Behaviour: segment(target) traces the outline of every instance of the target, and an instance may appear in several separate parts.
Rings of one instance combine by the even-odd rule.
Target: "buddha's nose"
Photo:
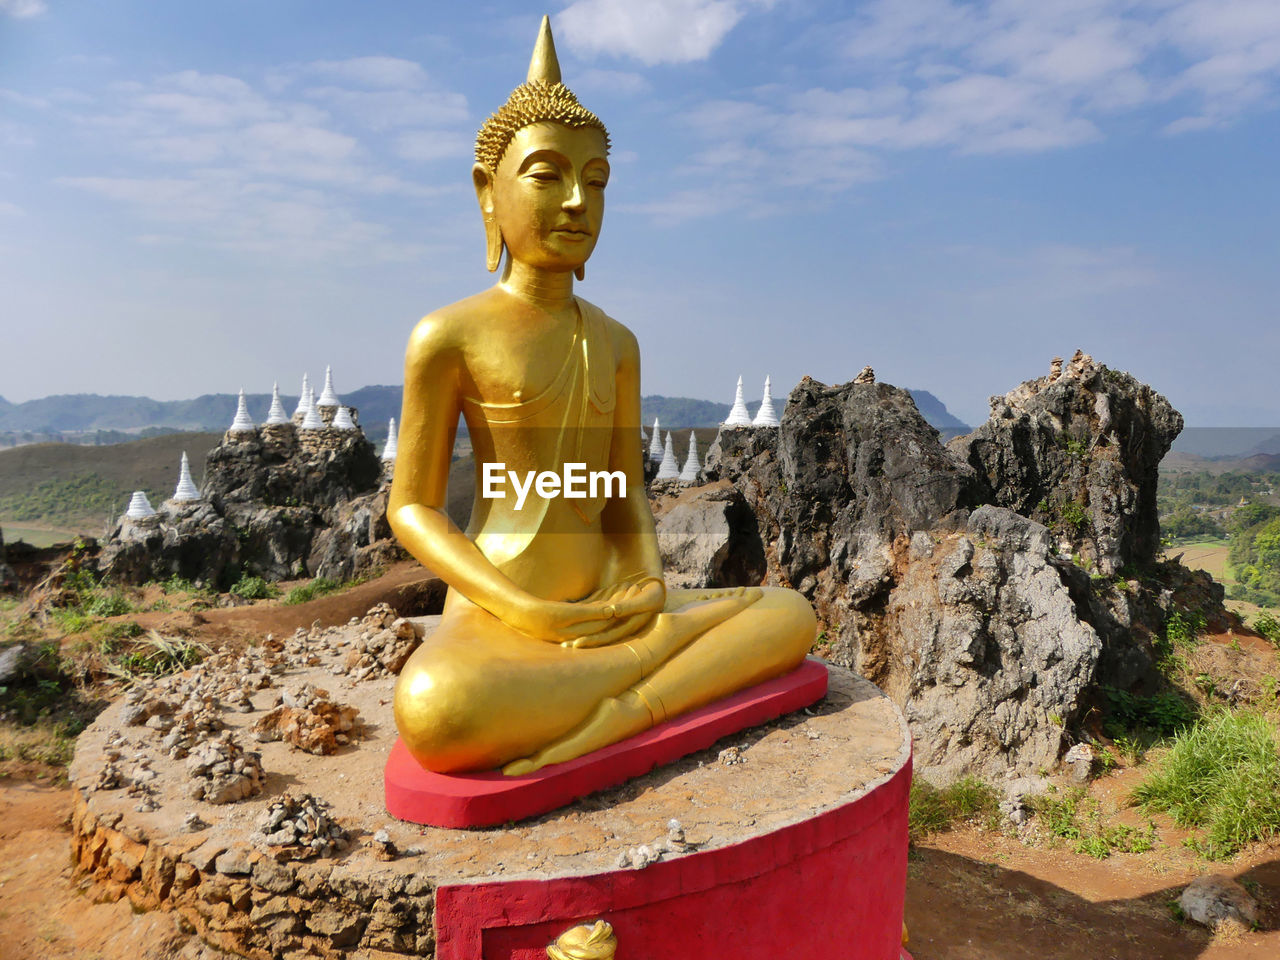
[[[567,211],[581,211],[585,209],[585,194],[581,182],[576,178],[571,180],[570,192],[563,202],[562,207]]]

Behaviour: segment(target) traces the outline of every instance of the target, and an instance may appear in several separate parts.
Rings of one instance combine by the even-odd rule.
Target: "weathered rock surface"
[[[656,532],[668,586],[696,588],[759,582],[766,573],[764,552],[755,519],[741,493],[726,480],[696,488],[667,487],[669,492],[656,506]]]
[[[1154,682],[1152,639],[1177,601],[1178,590],[1205,587],[1186,570],[1178,587],[1156,582],[1154,559],[1159,537],[1154,491],[1158,464],[1182,424],[1179,415],[1153,390],[1080,355],[1065,372],[1026,384],[994,403],[992,421],[945,448],[905,391],[870,379],[834,387],[807,378],[792,391],[778,431],[722,428],[707,457],[707,476],[733,484],[754,516],[766,563],[764,579],[738,569],[728,584],[769,582],[795,587],[813,603],[834,661],[859,669],[904,707],[917,739],[917,764],[926,775],[1024,773],[1055,764],[1099,681],[1129,688]],[[1090,562],[1108,570],[1141,563],[1149,573],[1144,581],[1096,583],[1090,576]],[[1040,509],[1040,503],[1078,503],[1085,520],[1065,538],[1061,510]],[[673,558],[694,554],[697,538],[686,534],[663,548]],[[1157,577],[1169,582],[1177,571],[1164,569]]]
[[[1257,921],[1258,913],[1257,901],[1244,887],[1225,875],[1211,874],[1196,878],[1183,892],[1177,903],[1185,916],[1194,922],[1213,928],[1226,921],[1233,921],[1247,928],[1251,927]]]
[[[155,517],[121,522],[98,557],[98,571],[118,582],[137,583],[174,576],[226,589],[244,573],[272,580],[309,576],[348,579],[400,556],[386,519],[387,490],[382,465],[362,431],[327,429],[302,431],[288,423],[228,434],[207,458],[202,501],[162,503]]]
[[[971,433],[950,441],[949,448],[974,468],[982,502],[998,504],[1049,526],[1061,542],[1065,553],[1078,555],[1104,575],[1112,576],[1128,565],[1153,562],[1160,548],[1156,498],[1158,465],[1183,427],[1183,419],[1162,395],[1127,374],[1111,369],[1078,352],[1064,371],[1026,382],[1004,396],[991,398],[991,419]]]

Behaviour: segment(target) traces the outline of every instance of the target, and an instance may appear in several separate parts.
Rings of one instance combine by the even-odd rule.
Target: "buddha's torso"
[[[476,498],[467,532],[493,564],[528,591],[552,599],[576,599],[598,588],[602,571],[609,569],[610,544],[600,520],[605,498],[542,497],[531,487],[520,509],[516,509],[517,493],[506,471],[514,471],[524,483],[529,472],[551,471],[562,476],[564,463],[583,463],[585,473],[608,470],[616,395],[616,361],[610,320],[597,308],[581,300],[558,315],[504,297],[500,316],[480,309],[462,355],[461,409],[468,427],[476,465]],[[503,498],[484,498],[484,464],[503,464]]]

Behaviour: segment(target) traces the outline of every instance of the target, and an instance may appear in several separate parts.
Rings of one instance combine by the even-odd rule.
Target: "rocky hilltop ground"
[[[1101,683],[1132,691],[1157,683],[1153,640],[1179,603],[1220,607],[1221,591],[1207,576],[1157,561],[1156,468],[1182,426],[1182,418],[1158,392],[1079,353],[1065,367],[1056,360],[1049,374],[992,400],[989,421],[945,446],[904,390],[866,378],[833,387],[806,378],[791,392],[779,429],[722,429],[707,458],[705,487],[658,490],[656,510],[664,556],[682,582],[706,586],[765,581],[795,587],[815,604],[831,658],[874,680],[904,708],[916,735],[917,767],[935,776],[1019,774],[1054,767],[1080,727]]]

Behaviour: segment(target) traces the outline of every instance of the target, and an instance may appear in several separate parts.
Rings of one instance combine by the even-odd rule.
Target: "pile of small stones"
[[[300,688],[282,691],[282,704],[259,719],[251,728],[253,736],[260,742],[283,741],[298,749],[316,755],[327,755],[349,742],[357,723],[358,707],[333,702],[328,691],[304,683]]]
[[[186,772],[191,781],[188,794],[192,799],[203,800],[213,804],[223,804],[241,800],[261,793],[264,775],[259,753],[244,750],[230,733],[226,732],[217,738],[202,742],[191,753],[186,762]]]
[[[274,848],[277,861],[309,859],[313,857],[327,857],[347,847],[349,842],[348,833],[332,818],[329,806],[326,802],[310,794],[297,795],[286,793],[268,807],[257,825],[257,831],[249,838],[253,842]]]
[[[345,674],[355,681],[398,675],[404,664],[421,643],[422,635],[420,626],[405,618],[398,618],[389,604],[381,603],[370,609],[362,620],[353,620],[347,626],[359,628],[359,632],[352,642],[352,648],[342,664],[333,667],[334,674]]]

